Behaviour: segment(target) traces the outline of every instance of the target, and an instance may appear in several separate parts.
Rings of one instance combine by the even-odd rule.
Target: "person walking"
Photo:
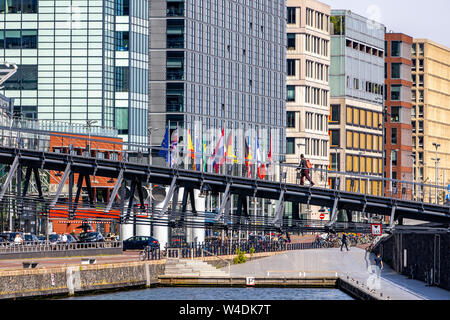
[[[14,240],[14,244],[17,245],[19,245],[23,243],[23,240],[20,234],[18,233],[17,232]]]
[[[344,232],[341,240],[342,242],[340,250],[342,251],[344,244],[347,250],[348,251],[349,251],[347,243],[348,236],[347,238],[347,236]]]
[[[300,163],[297,169],[298,170],[302,170],[300,171],[301,175],[301,178],[300,185],[304,185],[304,181],[305,177],[310,183],[312,187],[313,186],[315,185],[310,176],[309,171],[312,167],[312,166],[309,160],[305,159],[304,155],[302,154],[301,153],[300,160],[301,158]]]
[[[377,278],[380,278],[381,272],[381,271],[383,268],[383,263],[380,252],[378,253],[375,259],[374,259],[376,267]]]

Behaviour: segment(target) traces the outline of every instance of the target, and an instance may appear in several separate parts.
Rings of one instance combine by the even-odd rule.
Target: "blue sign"
[[[450,192],[450,184],[448,184],[447,188],[447,192]]]

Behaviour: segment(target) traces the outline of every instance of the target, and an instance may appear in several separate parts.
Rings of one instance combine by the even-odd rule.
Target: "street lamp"
[[[99,121],[95,120],[86,120],[86,124],[88,128],[89,150],[89,158],[91,155],[91,126]]]
[[[436,175],[435,182],[435,194],[436,204],[438,204],[438,189],[437,187],[439,183],[438,174],[438,165],[440,158],[438,158],[438,149],[440,146],[440,144],[433,142],[435,143],[432,143],[436,150],[436,158],[431,160],[435,160]]]

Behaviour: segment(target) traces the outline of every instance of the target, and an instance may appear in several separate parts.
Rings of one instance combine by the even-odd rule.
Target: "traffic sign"
[[[325,219],[325,214],[323,213],[321,213],[319,217],[322,221],[323,220]]]
[[[382,234],[382,224],[371,224],[371,231],[372,235],[379,236],[383,235]]]

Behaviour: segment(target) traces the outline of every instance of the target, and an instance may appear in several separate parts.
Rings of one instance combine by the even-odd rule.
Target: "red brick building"
[[[411,68],[412,65],[411,54],[413,38],[401,33],[386,33],[385,38],[385,105],[384,128],[384,167],[385,177],[405,181],[413,181],[412,137],[411,112],[412,107],[411,92],[412,85]],[[397,198],[411,199],[412,195],[412,186],[404,183],[385,182],[385,195],[389,197],[393,196]]]
[[[106,233],[112,232],[110,223],[102,221],[95,221],[94,218],[118,218],[120,213],[116,210],[111,210],[109,214],[105,215],[103,209],[108,202],[116,181],[117,180],[106,177],[94,176],[89,176],[90,180],[94,202],[94,208],[87,209],[83,208],[83,203],[87,203],[89,198],[86,192],[86,182],[83,180],[83,191],[80,196],[74,220],[68,220],[68,204],[60,204],[69,201],[69,182],[67,181],[59,198],[58,205],[52,210],[50,210],[50,216],[53,226],[53,231],[59,234],[64,233],[78,233],[82,230],[76,228],[82,224],[83,219],[92,219],[91,224],[94,230],[100,229]],[[122,160],[123,142],[122,138],[83,135],[67,133],[58,133],[51,136],[50,140],[51,152],[68,153],[72,144],[72,154],[81,156],[88,156],[90,151],[90,156],[101,159]],[[50,171],[50,190],[53,194],[57,189],[63,172]],[[74,173],[74,186],[71,203],[75,201],[76,191],[76,187],[79,175]]]

